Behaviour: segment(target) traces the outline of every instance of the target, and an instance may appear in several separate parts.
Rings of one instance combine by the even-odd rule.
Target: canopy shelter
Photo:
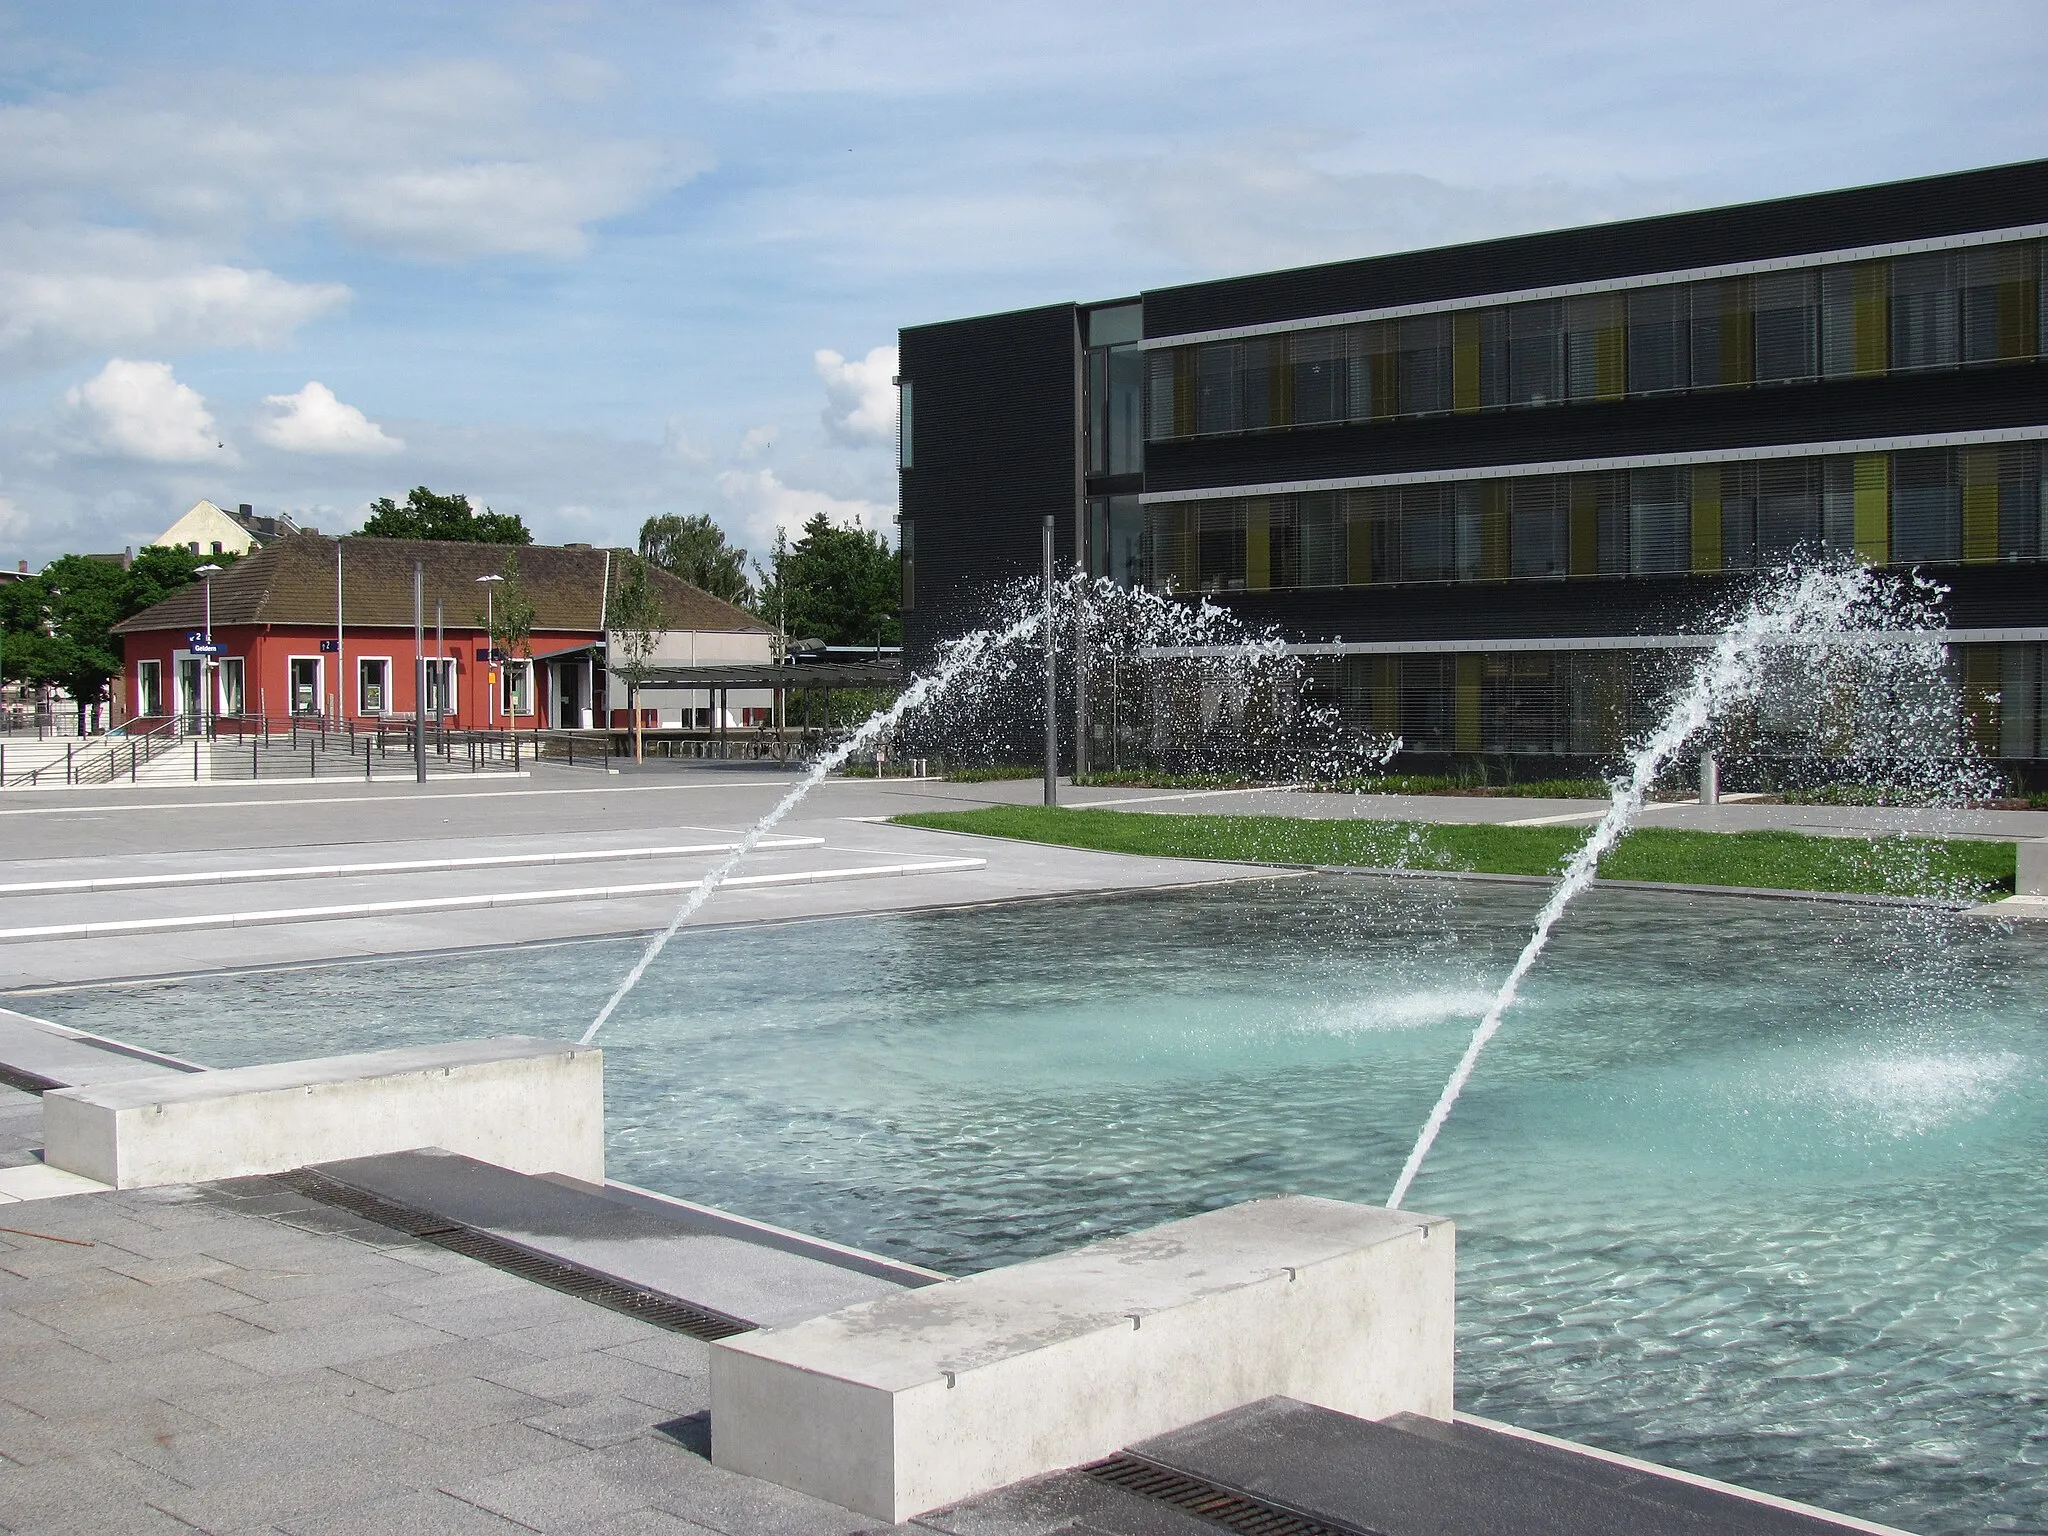
[[[886,659],[879,662],[827,662],[786,665],[737,662],[709,663],[686,667],[663,666],[651,671],[642,682],[643,688],[744,689],[851,688],[902,689],[908,679],[900,661]]]

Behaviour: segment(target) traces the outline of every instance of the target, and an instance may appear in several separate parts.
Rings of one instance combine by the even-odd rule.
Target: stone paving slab
[[[688,1434],[663,1428],[706,1411],[705,1346],[368,1224],[344,1232],[309,1227],[306,1202],[263,1179],[194,1188],[104,1193],[44,1201],[33,1207],[35,1237],[0,1233],[0,1527],[12,1531],[406,1532],[466,1531],[851,1533],[872,1528],[863,1517],[712,1467]]]

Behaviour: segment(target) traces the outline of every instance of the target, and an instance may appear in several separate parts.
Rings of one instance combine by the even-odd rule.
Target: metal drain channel
[[[1384,1536],[1369,1528],[1317,1519],[1184,1474],[1126,1452],[1083,1467],[1082,1471],[1104,1483],[1194,1515],[1245,1536]]]
[[[0,1085],[23,1092],[37,1095],[62,1088],[68,1085],[32,1072],[0,1062]]]
[[[674,1332],[712,1341],[754,1330],[756,1324],[619,1281],[600,1272],[525,1247],[495,1235],[356,1188],[307,1168],[272,1176],[274,1180],[296,1192],[397,1231],[557,1291]]]

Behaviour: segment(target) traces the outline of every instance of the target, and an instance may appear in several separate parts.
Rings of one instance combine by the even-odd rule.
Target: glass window
[[[532,662],[527,660],[511,660],[501,663],[501,707],[507,718],[534,714]]]
[[[1934,253],[1893,259],[1890,266],[1891,367],[1898,370],[1952,366],[1958,359],[1958,301],[1953,258],[1949,253]]]
[[[1450,318],[1442,314],[1406,318],[1395,324],[1395,381],[1400,415],[1427,415],[1449,411],[1451,404]]]
[[[1756,565],[1757,494],[1756,466],[1747,464],[1723,465],[1719,470],[1721,565],[1723,569],[1750,569]]]
[[[317,715],[323,713],[322,687],[322,663],[319,657],[294,657],[289,659],[290,707],[294,716]],[[341,706],[341,701],[336,701],[337,711]],[[341,680],[338,676],[338,692]]]
[[[245,713],[245,671],[243,658],[223,658],[218,664],[217,680],[219,713],[228,716],[239,716]]]
[[[1884,261],[1829,267],[1821,272],[1822,362],[1824,375],[1830,378],[1882,374],[1888,366],[1888,332],[1889,268]]]
[[[429,658],[426,665],[427,713],[431,716],[442,716],[454,713],[456,709],[455,662],[452,658]]]
[[[899,449],[899,467],[906,470],[913,467],[913,390],[911,381],[906,379],[899,383],[899,420],[898,427]]]
[[[901,611],[911,611],[915,605],[915,522],[911,519],[903,519],[900,524],[899,551],[900,589],[899,602]]]
[[[1846,554],[1854,553],[1856,548],[1856,465],[1853,456],[1832,456],[1822,462],[1821,512],[1822,542],[1828,551]]]
[[[1305,587],[1335,586],[1344,584],[1347,567],[1346,529],[1336,492],[1318,492],[1300,496],[1296,513],[1299,566],[1298,584]]]
[[[1515,577],[1552,577],[1566,574],[1566,532],[1564,510],[1557,481],[1549,476],[1515,481],[1510,484],[1511,572]]]
[[[1753,376],[1753,338],[1747,282],[1744,278],[1689,284],[1690,320],[1689,335],[1692,384],[1697,389],[1749,384]]]
[[[2018,243],[1977,248],[1960,254],[1962,313],[1961,359],[1966,362],[2008,361],[2035,355],[2037,285],[2034,245]]]
[[[138,661],[137,674],[137,715],[145,717],[159,717],[164,714],[161,672],[161,662],[154,660]]]
[[[1141,340],[1143,335],[1143,304],[1128,304],[1092,310],[1087,317],[1087,345],[1091,348],[1125,345]]]
[[[1599,294],[1574,298],[1566,304],[1568,386],[1572,400],[1613,399],[1624,394],[1625,374],[1626,299],[1620,294]]]
[[[1812,271],[1763,274],[1755,279],[1752,292],[1755,335],[1755,378],[1758,383],[1781,383],[1810,380],[1818,376],[1819,311],[1817,274]]]
[[[1461,412],[1497,408],[1507,403],[1507,317],[1504,308],[1462,311],[1453,316],[1454,408]]]
[[[1626,302],[1628,390],[1636,394],[1653,394],[1684,390],[1689,384],[1687,286],[1671,285],[1629,291]]]
[[[1910,451],[1893,455],[1892,559],[1901,563],[1954,560],[1960,554],[1961,510],[1953,456],[1947,449]]]
[[[1757,559],[1759,564],[1780,563],[1810,552],[1821,545],[1821,502],[1816,460],[1765,463],[1757,466]]]
[[[2044,538],[2044,510],[2048,510],[2041,472],[2041,452],[2038,444],[2015,444],[1999,448],[1998,513],[1999,557],[2007,560],[2036,558],[2048,550],[2048,538]]]
[[[1446,486],[1408,486],[1398,490],[1399,563],[1398,579],[1409,581],[1439,581],[1451,579],[1455,573],[1452,498]]]
[[[1637,574],[1681,572],[1689,570],[1691,549],[1689,478],[1681,468],[1634,470],[1629,473],[1628,571]]]
[[[1243,505],[1235,501],[1205,503],[1198,510],[1198,565],[1200,589],[1206,591],[1241,590],[1245,585],[1246,566]]]
[[[1510,405],[1540,405],[1565,399],[1563,307],[1554,301],[1511,306],[1507,312],[1507,398]]]
[[[1251,338],[1242,344],[1241,363],[1241,424],[1247,431],[1286,424],[1284,412],[1278,411],[1273,388],[1275,365],[1285,356],[1285,337]]]
[[[1452,690],[1454,658],[1446,656],[1400,657],[1399,662],[1399,730],[1410,751],[1441,752],[1452,747]]]
[[[1109,350],[1108,385],[1109,474],[1116,475],[1137,473],[1143,470],[1145,354],[1134,347],[1116,347]]]
[[[1148,430],[1151,440],[1164,441],[1187,435],[1182,426],[1184,393],[1176,388],[1181,369],[1176,366],[1185,349],[1159,349],[1146,354],[1147,386],[1149,401]]]
[[[1242,349],[1236,342],[1206,344],[1195,349],[1195,431],[1199,434],[1232,432],[1240,429],[1238,389]]]
[[[357,712],[364,715],[379,715],[387,712],[390,707],[388,696],[388,662],[383,659],[363,658],[358,661],[358,690]]]
[[[1347,409],[1345,361],[1339,352],[1344,332],[1328,330],[1303,333],[1292,338],[1291,357],[1293,420],[1297,425],[1344,421]]]
[[[1141,585],[1146,575],[1143,550],[1145,515],[1136,495],[1094,498],[1090,503],[1089,572],[1093,577],[1110,579],[1123,588]]]

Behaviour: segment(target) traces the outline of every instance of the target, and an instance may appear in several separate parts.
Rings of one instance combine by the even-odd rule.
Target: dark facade
[[[2048,757],[2043,650],[2048,624],[2048,161],[1928,179],[1177,287],[1137,297],[909,328],[902,333],[907,642],[913,654],[973,621],[975,592],[1036,568],[1042,516],[1056,516],[1060,551],[1117,581],[1208,595],[1298,639],[1345,708],[1425,754],[1598,758],[1614,751],[1670,676],[1671,662],[1732,583],[1801,551],[1836,550],[1878,565],[1923,568],[1949,585],[1955,656],[1981,746],[2020,769]]]

